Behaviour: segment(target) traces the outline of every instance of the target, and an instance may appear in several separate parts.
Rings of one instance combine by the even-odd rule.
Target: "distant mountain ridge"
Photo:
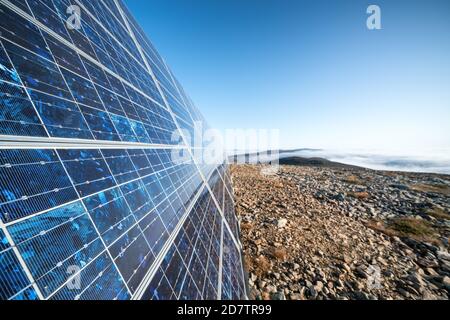
[[[359,169],[367,169],[362,167],[340,163],[338,162],[330,161],[326,159],[317,157],[312,158],[308,158],[293,156],[294,157],[279,158],[279,164],[282,165],[306,166],[324,167],[335,168]]]
[[[308,166],[341,168],[356,169],[365,169],[365,168],[357,166],[345,164],[328,160],[324,158],[318,157],[283,156],[282,154],[309,151],[309,152],[322,151],[321,149],[303,148],[298,149],[284,150],[271,150],[260,152],[237,154],[229,157],[229,161],[236,163],[243,163],[254,164],[256,163],[263,164],[278,160],[280,165]]]
[[[342,167],[346,166],[349,168],[365,168],[378,171],[397,171],[419,173],[423,173],[450,174],[450,157],[445,157],[433,155],[426,156],[400,155],[392,155],[388,153],[382,153],[358,151],[342,151],[308,148],[300,148],[296,149],[291,149],[271,150],[263,152],[236,153],[229,158],[230,162],[247,163],[266,163],[277,160],[280,160],[282,164],[303,165],[315,165],[333,167],[339,166]]]

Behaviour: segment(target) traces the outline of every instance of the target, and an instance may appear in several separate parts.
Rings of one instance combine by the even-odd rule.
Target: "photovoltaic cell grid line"
[[[195,122],[200,121],[206,129],[207,123],[122,2],[114,0],[83,1],[53,0],[0,0],[0,270],[0,300],[145,299],[246,299],[238,224],[235,213],[228,165],[215,166],[199,164],[193,157],[181,163],[173,161],[171,155],[174,147],[193,153],[186,141],[172,141],[172,132],[183,128],[193,135]],[[67,7],[77,5],[81,10],[81,28],[67,28]]]

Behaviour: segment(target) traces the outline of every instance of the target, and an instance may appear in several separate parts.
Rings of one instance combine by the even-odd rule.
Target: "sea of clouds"
[[[425,154],[413,155],[396,155],[395,153],[383,152],[351,151],[329,150],[319,150],[305,149],[302,150],[282,152],[281,157],[287,157],[296,156],[308,158],[317,157],[328,159],[328,160],[378,170],[417,172],[450,174],[450,153],[440,152],[432,152]]]

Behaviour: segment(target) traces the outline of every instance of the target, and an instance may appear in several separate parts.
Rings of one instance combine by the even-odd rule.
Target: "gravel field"
[[[259,165],[233,165],[232,172],[237,212],[240,218],[245,260],[249,276],[249,286],[252,299],[340,299],[448,299],[450,287],[450,256],[448,252],[450,231],[450,176],[445,175],[385,172],[347,167],[281,166],[277,174],[270,176],[262,174],[263,167]]]

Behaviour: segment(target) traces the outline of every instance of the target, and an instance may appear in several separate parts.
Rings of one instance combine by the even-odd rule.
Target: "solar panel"
[[[239,236],[239,227],[234,210],[233,196],[227,163],[216,166],[201,163],[194,155],[193,144],[186,139],[176,141],[171,137],[175,131],[183,129],[193,133],[196,121],[208,124],[123,3],[117,0],[21,0],[0,0],[0,270],[0,300],[46,299],[50,300],[199,299],[243,299],[247,298]],[[68,8],[74,5],[80,10],[79,25],[73,27],[69,22]],[[189,156],[180,162],[172,158],[174,151],[186,151]]]

